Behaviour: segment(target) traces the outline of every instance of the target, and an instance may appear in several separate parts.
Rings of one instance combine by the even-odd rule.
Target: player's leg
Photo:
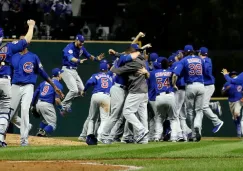
[[[219,101],[215,101],[217,102],[211,102],[210,101],[209,106],[213,111],[213,112],[219,115],[220,117],[222,114],[222,109],[221,105]]]
[[[186,109],[186,105],[185,100],[182,106],[181,110],[179,114],[179,116],[181,128],[183,132],[183,136],[185,140],[189,140],[187,139],[191,138],[192,134],[192,131],[188,126],[186,122],[187,116]]]
[[[187,85],[186,88],[185,98],[186,108],[187,116],[189,123],[189,127],[190,127],[192,131],[192,135],[193,137],[195,136],[194,125],[193,127],[194,123],[194,105],[195,93],[196,93],[193,87],[193,85]]]
[[[160,104],[160,100],[159,98],[157,99],[156,97],[156,108],[157,112],[155,114],[155,128],[154,139],[156,142],[160,140],[162,136],[163,130],[163,125],[162,127],[163,119],[163,109],[161,109]]]
[[[10,109],[11,91],[11,87],[10,80],[8,79],[0,78],[0,147],[6,147],[7,145],[5,142],[5,137],[9,123],[10,119]]]
[[[102,135],[102,139],[108,139],[113,137],[109,137],[111,130],[114,126],[118,120],[122,115],[122,112],[127,92],[123,89],[119,87],[116,85],[115,85],[111,87],[110,92],[110,100],[111,109],[109,119],[108,117],[109,122],[107,122],[104,126]]]
[[[124,129],[124,133],[122,139],[121,143],[122,142],[127,143],[133,143],[135,142],[134,137],[133,128],[132,124],[130,124],[126,119],[125,121]]]
[[[223,123],[224,122],[220,120],[216,114],[214,114],[209,106],[210,101],[211,97],[213,94],[215,89],[214,85],[208,85],[210,86],[205,86],[205,92],[204,99],[203,112],[205,116],[209,118],[212,122],[214,126],[213,132],[215,133],[219,130]]]
[[[110,132],[109,139],[115,140],[115,138],[120,138],[116,136],[119,136],[117,135],[123,134],[124,131],[125,119],[123,115],[122,114],[115,124],[113,128],[112,128]],[[110,122],[109,118],[108,117],[107,121],[103,128],[103,132],[104,132],[104,128],[105,128],[107,123]]]
[[[139,120],[136,116],[135,114],[137,111],[141,102],[145,99],[142,99],[147,97],[144,97],[144,93],[142,94],[135,94],[129,93],[127,97],[126,98],[123,110],[123,114],[127,121],[133,125],[133,127],[138,134],[140,136],[136,137],[136,141],[139,142],[148,132],[147,128],[144,127],[144,126]]]
[[[149,101],[148,104],[147,108],[148,112],[148,122],[149,134],[148,138],[149,136],[149,141],[153,141],[155,137],[155,125],[156,127],[155,118],[155,114],[157,111],[155,104],[155,101]]]
[[[148,102],[148,94],[144,94],[144,97],[142,97],[142,100],[138,108],[138,112],[137,112],[140,119],[140,121],[147,131],[148,129],[148,113],[147,108],[148,110],[147,106]],[[145,137],[141,139],[139,143],[145,144],[148,143],[148,135],[145,135],[147,136],[143,136]]]
[[[234,122],[236,128],[237,136],[237,137],[241,137],[241,122],[240,115],[242,106],[240,101],[235,101],[237,102],[230,102],[230,110],[232,114],[232,118]]]
[[[97,96],[100,96],[96,93],[92,95],[90,104],[89,113],[90,117],[88,126],[87,135],[94,134],[95,132],[95,123],[99,115],[97,113],[98,109],[99,111],[99,107],[98,100],[96,100],[100,98]]]
[[[66,108],[66,110],[70,108],[72,104],[72,100],[76,97],[78,96],[79,92],[79,91],[76,81],[76,73],[75,75],[76,70],[67,69],[65,66],[62,69],[65,71],[62,74],[62,78],[66,85],[69,90],[69,91],[66,95],[63,101],[62,100],[62,105],[65,110]]]
[[[24,146],[28,145],[29,127],[29,111],[33,96],[34,90],[34,85],[30,84],[26,85],[21,87],[21,97],[22,95],[21,102],[21,127],[20,131],[21,139],[21,145]]]
[[[15,124],[16,122],[17,127],[20,127],[21,123],[19,123],[19,119],[21,118],[18,118],[18,112],[20,108],[20,104],[21,96],[20,86],[12,84],[14,85],[11,86],[11,90],[12,96],[11,101],[10,105],[11,103],[11,114],[10,116],[11,122]]]
[[[99,106],[100,114],[100,121],[101,121],[98,131],[99,138],[103,132],[103,128],[108,118],[110,111],[110,96],[106,94],[101,93],[97,93],[99,94],[99,98],[100,108]]]
[[[194,121],[194,127],[196,135],[196,141],[200,141],[201,139],[201,131],[202,127],[203,111],[204,97],[205,93],[204,86],[203,84],[195,84],[193,87],[196,93],[195,102],[195,113],[196,113]]]

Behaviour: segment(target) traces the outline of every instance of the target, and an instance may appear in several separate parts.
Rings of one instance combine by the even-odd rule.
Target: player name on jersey
[[[172,72],[166,72],[162,71],[164,72],[159,72],[155,73],[155,76],[158,77],[165,76],[170,77],[172,74]]]
[[[203,61],[199,58],[191,58],[187,59],[188,63],[201,63]]]

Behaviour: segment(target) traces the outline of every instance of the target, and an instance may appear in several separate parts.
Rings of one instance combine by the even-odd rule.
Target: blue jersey
[[[231,85],[229,82],[225,83],[222,90],[224,91],[229,85],[230,88],[226,90],[226,93],[228,97],[229,102],[234,102],[239,101],[242,97],[242,85],[232,84]]]
[[[37,79],[37,74],[39,74],[44,78],[42,79],[47,80],[48,76],[46,72],[45,72],[41,63],[37,55],[31,52],[27,52],[26,54],[15,53],[17,54],[13,55],[11,61],[13,69],[13,73],[12,84],[35,84]]]
[[[236,84],[240,85],[241,84],[242,86],[243,82],[243,72],[234,78],[232,78],[227,74],[224,76],[227,82],[231,83],[232,84]]]
[[[191,55],[193,56],[188,56],[182,59],[176,67],[175,66],[174,73],[178,76],[184,76],[185,83],[188,84],[196,82],[204,83],[203,75],[204,69],[204,63],[202,59],[197,56]]]
[[[78,66],[78,63],[75,63],[70,60],[73,58],[75,58],[80,59],[80,58],[82,55],[87,58],[90,58],[91,54],[86,50],[84,46],[80,47],[82,48],[80,50],[79,48],[75,46],[74,42],[69,44],[63,49],[63,62],[62,60],[63,66],[67,66],[76,67]]]
[[[180,77],[179,75],[176,83],[176,85],[180,90],[180,87],[184,87],[185,85],[184,76],[180,75]],[[179,63],[179,61],[175,62],[174,62],[170,68],[170,70],[172,70],[173,71]]]
[[[0,76],[7,75],[11,76],[12,75],[12,71],[10,66],[11,64],[11,58],[14,54],[22,51],[27,47],[27,43],[25,39],[22,39],[22,40],[10,42],[5,45],[1,50],[0,55],[0,61],[5,62],[5,65],[1,66],[0,67]]]
[[[156,92],[156,81],[154,81],[153,77],[150,76],[152,75],[153,75],[155,70],[151,70],[153,71],[150,71],[150,75],[149,79],[147,79],[148,87],[148,93],[149,101],[155,101],[157,93]]]
[[[90,86],[94,86],[94,88],[92,92],[92,94],[100,92],[107,93],[105,94],[110,94],[110,88],[111,88],[113,84],[113,80],[112,76],[106,73],[105,73],[99,72],[101,73],[93,74],[92,76],[86,83],[84,90],[84,91],[88,91],[87,90]]]
[[[115,61],[114,66],[116,68],[118,68],[125,65],[126,63],[132,61],[132,59],[131,55],[121,55],[119,59]],[[127,80],[125,76],[123,75],[116,75],[114,81],[116,83],[126,86],[127,84]]]
[[[160,94],[160,93],[164,92],[168,93],[173,91],[172,86],[172,71],[169,69],[159,69],[152,71],[150,76],[151,78],[150,77],[150,82],[154,82],[155,84],[155,86],[156,94]]]
[[[55,102],[55,98],[60,98],[58,94],[57,95],[54,89],[48,82],[45,81],[41,83],[36,90],[33,97],[32,102],[32,106],[36,102],[38,97],[39,97],[40,100],[48,103],[54,104]],[[56,79],[52,79],[52,81],[57,87],[59,89],[62,91],[63,91],[63,87],[61,83],[57,80]]]
[[[207,57],[203,59],[204,61],[204,66],[205,64],[204,69],[205,69],[204,74],[204,85],[211,85],[215,83],[215,79],[213,75],[212,74],[212,62],[210,58]]]

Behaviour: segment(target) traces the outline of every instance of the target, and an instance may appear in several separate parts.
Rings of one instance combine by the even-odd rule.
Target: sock
[[[234,123],[237,129],[237,120],[233,120]]]
[[[240,117],[239,115],[236,119],[237,125],[240,124],[241,120],[240,121]]]
[[[43,129],[48,125],[43,122],[40,122],[40,128]]]
[[[49,134],[53,132],[53,127],[50,125],[49,125],[45,127],[44,130],[47,134]]]

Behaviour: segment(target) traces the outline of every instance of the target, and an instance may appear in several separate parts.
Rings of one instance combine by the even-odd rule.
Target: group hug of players
[[[156,53],[146,54],[146,48],[150,47],[149,43],[140,49],[137,44],[132,44],[124,53],[118,53],[113,50],[109,50],[109,54],[114,55],[116,58],[110,70],[101,67],[101,73],[91,76],[92,82],[88,81],[85,87],[94,85],[94,87],[89,114],[79,138],[79,140],[88,142],[87,137],[97,135],[99,141],[105,144],[110,144],[113,142],[138,143],[145,144],[151,141],[156,141],[168,140],[173,142],[184,141],[201,141],[202,120],[204,115],[210,119],[214,126],[212,130],[213,133],[218,132],[224,123],[218,116],[222,115],[221,107],[219,102],[210,102],[211,97],[215,89],[214,85],[215,81],[212,72],[212,64],[211,60],[208,56],[208,48],[202,47],[195,52],[192,45],[186,45],[183,50],[179,50],[171,55],[168,59],[164,57],[159,57]],[[241,91],[242,81],[235,82],[236,75],[235,72],[229,73],[224,68],[223,73],[228,83],[224,87],[223,92],[229,95],[230,106],[238,136],[241,136],[240,115],[241,104],[240,100],[242,96]],[[109,80],[106,87],[102,87],[102,79]],[[95,114],[100,108],[100,119],[96,119],[99,115]],[[142,37],[144,35],[140,32],[138,36]],[[104,105],[107,109],[110,105],[110,110],[105,110]],[[101,61],[101,65],[107,61]],[[105,103],[103,99],[107,99]]]

